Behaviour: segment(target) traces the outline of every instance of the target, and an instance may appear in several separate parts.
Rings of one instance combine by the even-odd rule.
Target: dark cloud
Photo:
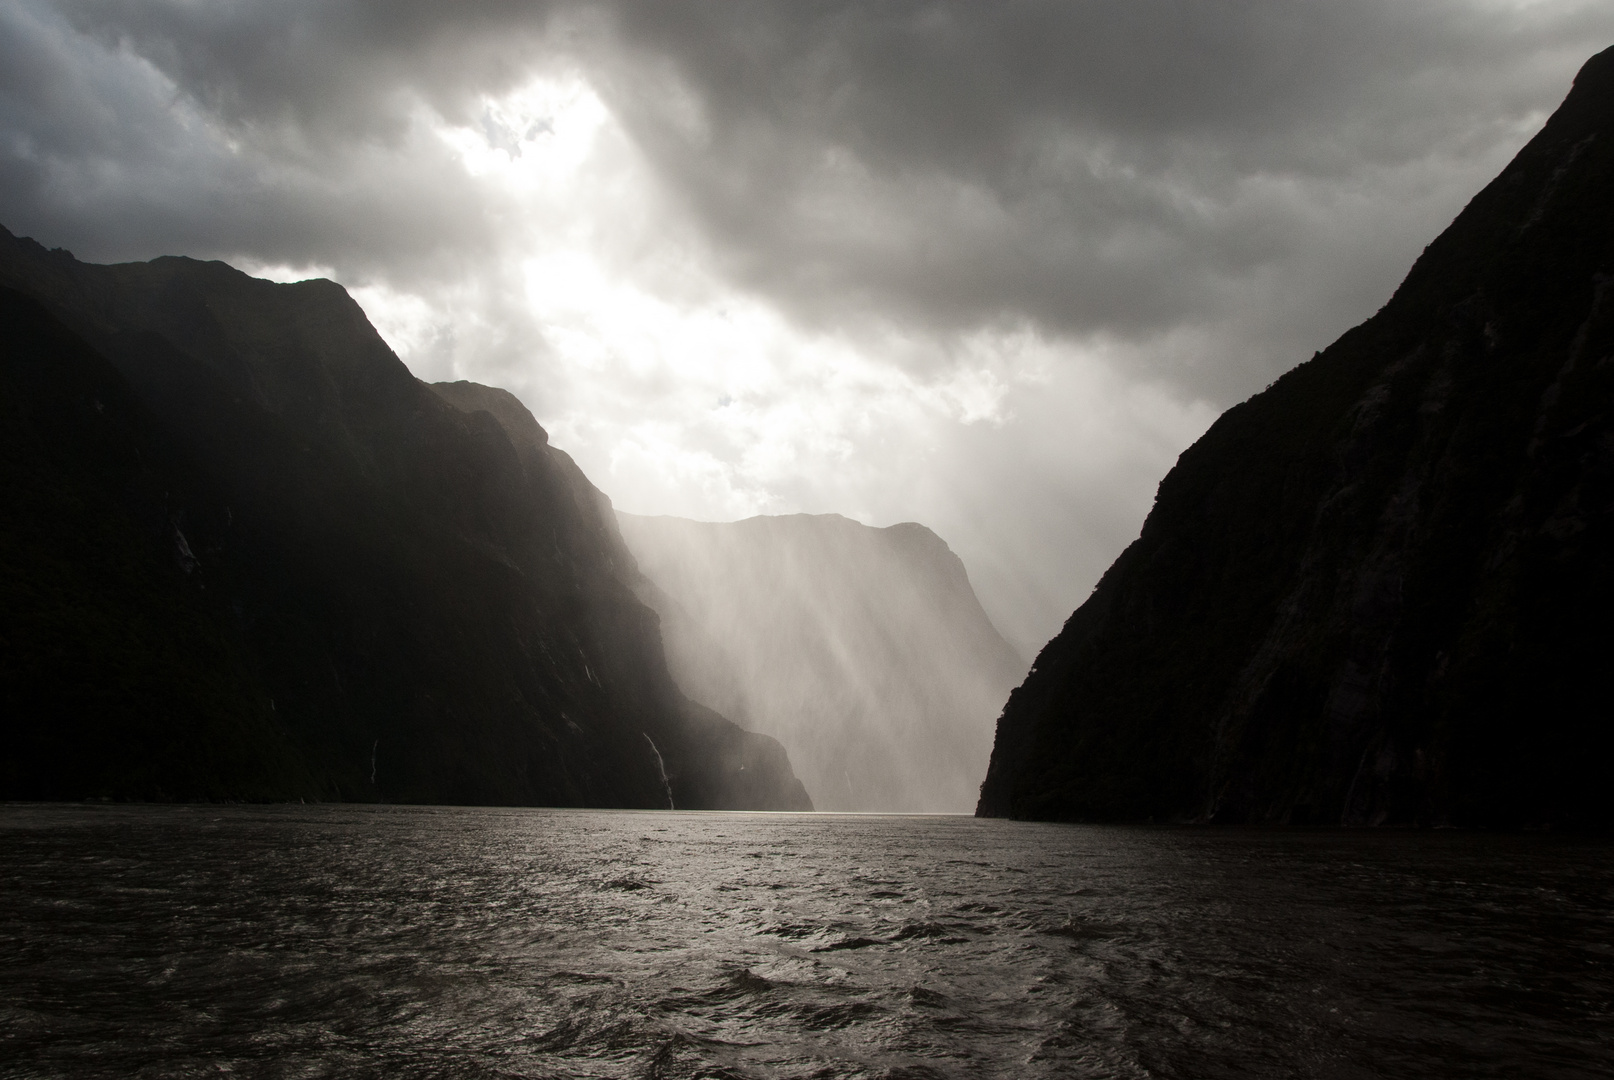
[[[735,278],[821,320],[855,312],[958,325],[1025,316],[1057,332],[1145,334],[1216,314],[1224,288],[1290,256],[1313,239],[1296,207],[1252,190],[1253,182],[1361,190],[1378,171],[1511,138],[1513,127],[1561,93],[1564,72],[1614,30],[1602,5],[1496,6],[1456,3],[1132,0],[1128,2],[880,3],[725,2],[535,3],[298,2],[197,4],[87,0],[25,6],[6,23],[6,212],[78,235],[125,236],[110,246],[253,248],[320,261],[411,259],[488,243],[450,168],[410,157],[410,175],[377,176],[378,160],[406,150],[422,106],[451,122],[474,123],[478,96],[503,92],[539,66],[582,65],[725,256]],[[165,95],[240,150],[227,155],[167,117]]]
[[[1452,3],[1138,2],[1123,3],[647,4],[621,9],[621,37],[635,49],[609,84],[615,104],[715,237],[727,243],[735,275],[828,319],[862,300],[879,313],[966,324],[1006,314],[1027,316],[1057,331],[1143,334],[1213,314],[1225,299],[1224,280],[1244,280],[1312,242],[1305,214],[1258,186],[1344,194],[1370,190],[1379,172],[1439,156],[1463,159],[1485,144],[1512,141],[1516,125],[1563,94],[1566,74],[1614,30],[1614,17],[1592,5],[1509,11]]]
[[[352,0],[16,0],[0,7],[0,224],[101,261],[176,253],[327,271],[355,289],[422,375],[480,378],[518,389],[604,486],[639,510],[713,516],[758,510],[848,511],[880,525],[917,516],[952,540],[984,582],[987,604],[1022,643],[1049,632],[1138,526],[1155,479],[1217,409],[1245,396],[1382,304],[1417,253],[1540,124],[1583,59],[1614,40],[1614,9],[1604,1],[1162,0],[956,2]],[[538,76],[589,87],[611,116],[561,200],[479,177],[453,130],[526,167],[562,145],[547,107],[499,105]],[[599,310],[616,274],[629,311]],[[716,331],[731,306],[758,334]],[[703,369],[693,360],[710,340],[729,352]],[[583,268],[532,262],[571,252]]]
[[[540,2],[435,3],[400,0],[381,2],[302,0],[268,3],[237,0],[205,4],[81,0],[58,5],[75,30],[108,46],[128,50],[148,60],[213,113],[229,123],[265,130],[292,127],[310,140],[397,139],[404,129],[397,108],[399,95],[422,98],[453,116],[469,93],[502,90],[545,54],[553,5]]]
[[[316,122],[289,100],[241,77],[215,77],[254,36],[229,18],[175,30],[177,6],[125,11],[122,27],[92,7],[61,12],[35,5],[0,17],[0,46],[5,64],[1,211],[9,224],[95,258],[137,258],[172,250],[207,256],[251,251],[267,259],[334,264],[426,257],[445,247],[476,247],[486,239],[472,200],[461,197],[464,176],[447,154],[416,156],[408,173],[392,171],[403,116],[398,107],[357,109],[352,100],[336,99],[329,111],[361,114],[367,122],[333,138],[324,118]],[[256,40],[256,66],[264,67],[295,38],[319,36],[295,18],[292,27]],[[341,71],[340,57],[330,54],[319,65],[304,57],[301,67]],[[334,82],[309,76],[308,85]]]

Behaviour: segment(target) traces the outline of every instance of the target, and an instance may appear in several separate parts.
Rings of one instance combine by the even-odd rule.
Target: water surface
[[[1080,827],[938,818],[354,807],[73,806],[0,807],[0,1072],[9,1077],[1427,1077],[1607,1077],[1614,1071],[1614,843],[1538,836]]]

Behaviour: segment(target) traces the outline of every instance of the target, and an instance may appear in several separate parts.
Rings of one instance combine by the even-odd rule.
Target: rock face
[[[637,601],[623,578],[635,574],[604,499],[508,394],[457,384],[434,392],[407,372],[341,287],[325,280],[283,285],[252,279],[222,264],[175,258],[115,266],[88,265],[0,230],[0,317],[6,348],[0,363],[0,470],[8,496],[0,510],[0,698],[8,733],[0,752],[0,798],[336,799],[694,808],[805,808],[806,798],[780,746],[684,699],[666,672],[655,614]]]
[[[1606,826],[1614,820],[1614,448],[1614,49],[1589,60],[1560,111],[1419,259],[1391,301],[1375,316],[1247,402],[1228,411],[1166,476],[1142,532],[1043,652],[1003,713],[978,813],[1042,819]]]
[[[973,806],[990,749],[992,720],[1025,668],[982,611],[961,562],[933,532],[912,522],[878,530],[835,515],[762,517],[724,524],[618,514],[621,530],[647,579],[639,594],[660,613],[672,676],[689,696],[783,742],[818,809],[905,812],[966,812]]]

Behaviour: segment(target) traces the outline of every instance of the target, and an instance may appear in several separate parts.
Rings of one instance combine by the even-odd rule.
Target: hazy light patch
[[[574,382],[565,410],[544,417],[558,440],[588,462],[606,460],[596,479],[625,509],[644,513],[676,512],[704,518],[828,508],[856,514],[856,477],[883,474],[929,455],[935,424],[1001,423],[1019,360],[981,337],[956,349],[959,358],[934,374],[922,375],[890,361],[882,345],[897,353],[917,346],[899,338],[867,340],[803,330],[762,302],[709,284],[712,300],[690,307],[663,299],[568,256],[530,268],[528,295],[536,321],[559,356],[589,375]]]
[[[265,263],[249,257],[241,257],[230,261],[236,268],[253,277],[260,278],[280,283],[289,283],[322,278],[335,278],[336,272],[332,267],[320,265],[309,265],[297,266],[285,264]]]
[[[1189,348],[1188,342],[1166,341],[1143,346],[1101,341],[1078,344],[1030,338],[1021,345],[1021,376],[1009,386],[1001,407],[1006,419],[997,425],[958,425],[934,434],[938,450],[915,475],[894,478],[887,488],[867,495],[889,515],[895,513],[929,524],[964,559],[976,591],[996,626],[1029,660],[1087,594],[1110,561],[1136,535],[1152,503],[1155,486],[1181,451],[1208,428],[1220,411],[1211,403],[1184,395],[1168,382],[1141,379],[1129,373],[1140,348]]]
[[[933,451],[937,424],[1004,423],[1008,393],[1017,380],[1043,378],[1046,355],[1028,363],[1027,332],[977,331],[956,340],[865,322],[851,329],[802,327],[769,302],[726,283],[708,252],[677,228],[679,220],[610,115],[586,86],[546,84],[483,107],[496,123],[493,134],[464,127],[443,130],[479,183],[493,189],[508,228],[506,258],[482,272],[491,289],[452,306],[374,285],[355,291],[383,333],[413,367],[498,382],[522,394],[551,433],[626,510],[716,518],[820,508],[871,517],[866,491],[893,468],[906,473]],[[501,304],[517,313],[503,349],[490,347],[491,307]],[[546,141],[570,138],[566,152],[549,155],[539,181],[526,163],[550,153]],[[487,372],[501,352],[502,379]]]
[[[348,289],[350,294],[363,309],[374,327],[395,353],[409,361],[419,376],[434,381],[440,381],[458,372],[453,358],[454,324],[438,307],[420,295],[402,291],[380,282]]]
[[[914,519],[930,525],[963,557],[989,613],[1022,652],[1033,653],[1083,597],[1114,554],[1135,535],[1152,501],[1154,485],[1179,453],[1209,426],[1219,411],[1213,404],[1132,374],[1140,349],[1191,352],[1204,341],[1167,339],[1143,345],[1109,340],[1074,342],[1025,329],[980,331],[951,340],[819,338],[760,316],[734,321],[747,329],[753,387],[745,395],[726,391],[720,363],[680,374],[659,401],[624,386],[621,402],[596,401],[558,424],[557,434],[623,510],[727,521],[763,513],[836,512],[876,526]],[[890,356],[927,347],[939,356],[937,373],[923,378]],[[704,345],[720,358],[725,343],[699,338],[711,325],[693,318],[688,348]],[[676,309],[661,330],[676,335]]]
[[[739,465],[711,453],[688,449],[678,428],[647,424],[632,428],[618,435],[607,459],[612,482],[608,484],[616,503],[625,509],[631,506],[644,513],[668,513],[705,520],[736,520],[760,514],[787,512],[792,509],[761,483],[746,475]]]
[[[470,176],[526,192],[538,192],[572,182],[594,152],[597,136],[610,118],[607,109],[589,85],[579,78],[538,78],[515,91],[499,97],[480,97],[480,114],[474,126],[439,126],[437,135],[457,153]]]

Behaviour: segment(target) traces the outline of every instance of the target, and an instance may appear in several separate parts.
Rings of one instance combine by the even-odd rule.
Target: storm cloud
[[[1606,3],[1418,2],[803,3],[18,2],[0,8],[0,224],[97,261],[189,253],[280,278],[324,273],[346,284],[419,376],[481,380],[513,389],[624,509],[719,519],[769,512],[841,512],[877,525],[920,519],[954,544],[1001,629],[1026,649],[1049,635],[1139,526],[1160,475],[1212,418],[1377,309],[1420,250],[1543,122],[1583,59],[1614,40],[1614,12]]]

